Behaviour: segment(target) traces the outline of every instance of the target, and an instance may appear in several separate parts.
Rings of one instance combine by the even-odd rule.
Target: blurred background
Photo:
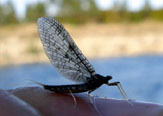
[[[163,78],[162,80],[163,72],[163,0],[135,0],[137,1],[129,0],[0,0],[0,89],[12,89],[21,86],[26,86],[23,80],[27,80],[29,79],[48,84],[71,84],[72,82],[65,79],[51,66],[44,52],[37,30],[37,18],[47,16],[53,17],[63,24],[66,29],[70,34],[78,46],[94,67],[97,73],[104,75],[113,75],[113,81],[120,81],[127,93],[129,98],[143,101],[161,103],[163,104]],[[92,93],[104,97],[122,98],[117,88],[104,86]]]

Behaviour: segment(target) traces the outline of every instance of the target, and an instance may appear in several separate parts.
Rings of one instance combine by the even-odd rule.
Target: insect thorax
[[[103,84],[108,84],[108,81],[112,79],[112,77],[111,76],[107,76],[105,77],[99,74],[95,74],[93,77],[88,80],[88,83],[92,84],[96,84],[94,83],[98,84],[97,83],[102,85]]]

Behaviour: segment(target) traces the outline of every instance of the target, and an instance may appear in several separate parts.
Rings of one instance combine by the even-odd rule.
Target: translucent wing
[[[60,24],[55,20],[53,18],[47,17],[43,17],[45,18],[39,18],[38,21],[38,29],[40,37],[44,47],[44,49],[50,61],[59,71],[63,76],[75,81],[82,82],[86,82],[88,78],[96,74],[94,69],[87,59],[78,48],[68,33],[61,24]]]

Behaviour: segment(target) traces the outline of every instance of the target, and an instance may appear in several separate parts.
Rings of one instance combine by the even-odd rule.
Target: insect
[[[45,89],[56,92],[57,93],[73,93],[88,92],[89,99],[90,97],[90,93],[97,89],[98,88],[102,85],[105,84],[109,86],[117,86],[119,89],[124,98],[127,98],[126,94],[121,85],[120,82],[116,82],[110,83],[109,82],[112,78],[112,76],[103,76],[99,74],[96,74],[95,70],[94,69],[87,59],[82,53],[77,46],[68,33],[61,24],[54,19],[50,17],[44,17],[38,19],[38,30],[45,52],[49,59],[52,65],[65,77],[74,81],[81,82],[80,84],[66,85],[57,85],[59,86],[51,85],[42,85]],[[92,102],[91,98],[90,101]]]

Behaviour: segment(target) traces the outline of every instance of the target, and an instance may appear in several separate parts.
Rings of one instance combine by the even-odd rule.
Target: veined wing
[[[80,82],[86,82],[88,78],[96,74],[94,69],[87,59],[82,53],[76,45],[68,33],[61,24],[60,24],[55,20],[53,18],[47,17],[43,17],[45,18],[39,18],[38,21],[38,29],[41,40],[42,41],[45,52],[48,57],[50,61],[59,71],[63,76],[72,80]]]

